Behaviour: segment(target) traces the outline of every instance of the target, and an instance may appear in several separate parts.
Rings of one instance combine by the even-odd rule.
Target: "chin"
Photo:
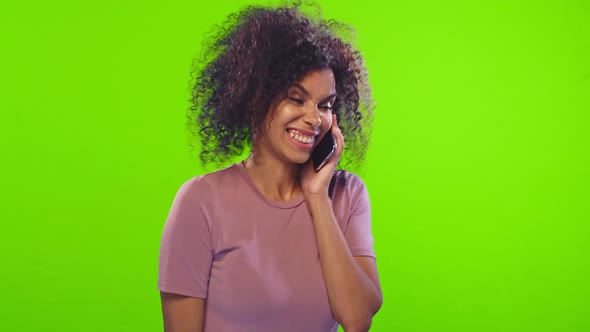
[[[309,161],[310,157],[308,156],[304,157],[297,157],[289,158],[290,160],[290,162],[301,165],[304,164]]]
[[[304,153],[298,152],[300,153],[288,152],[284,155],[287,161],[294,164],[300,164],[298,165],[304,164],[309,161],[311,157],[310,154]]]

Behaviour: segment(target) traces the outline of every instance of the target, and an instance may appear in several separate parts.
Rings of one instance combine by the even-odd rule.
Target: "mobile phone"
[[[337,144],[330,130],[324,136],[314,149],[311,155],[312,162],[316,172],[320,170],[329,159],[334,153],[337,147]]]

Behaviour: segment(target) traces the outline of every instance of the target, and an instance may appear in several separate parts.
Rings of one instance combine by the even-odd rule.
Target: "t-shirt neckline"
[[[238,162],[232,166],[238,171],[257,197],[272,207],[284,209],[294,208],[300,205],[304,202],[304,196],[302,193],[293,199],[289,201],[276,201],[270,200],[263,196],[258,189],[251,178],[242,162]]]

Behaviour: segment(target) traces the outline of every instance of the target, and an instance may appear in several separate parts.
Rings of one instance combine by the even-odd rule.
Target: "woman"
[[[338,323],[347,331],[367,331],[382,302],[373,246],[368,193],[361,179],[349,172],[336,169],[344,150],[344,135],[347,139],[346,154],[351,161],[362,162],[371,116],[372,100],[361,55],[336,35],[335,31],[344,25],[302,15],[298,5],[282,8],[249,7],[230,18],[209,43],[197,64],[189,122],[202,143],[201,158],[203,162],[223,162],[240,155],[245,147],[251,148],[248,158],[216,171],[190,179],[181,186],[175,198],[164,228],[160,252],[158,287],[161,293],[165,332],[194,331],[337,331]],[[337,143],[336,151],[320,170],[316,171],[310,160],[311,151],[324,136],[332,133]]]

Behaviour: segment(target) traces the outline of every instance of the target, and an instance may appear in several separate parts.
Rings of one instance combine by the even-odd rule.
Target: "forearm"
[[[321,266],[331,308],[334,317],[343,327],[348,332],[368,330],[373,316],[379,308],[381,301],[379,293],[374,283],[356,262],[351,253],[334,214],[329,196],[324,195],[306,198],[306,203],[311,215],[314,225]]]

